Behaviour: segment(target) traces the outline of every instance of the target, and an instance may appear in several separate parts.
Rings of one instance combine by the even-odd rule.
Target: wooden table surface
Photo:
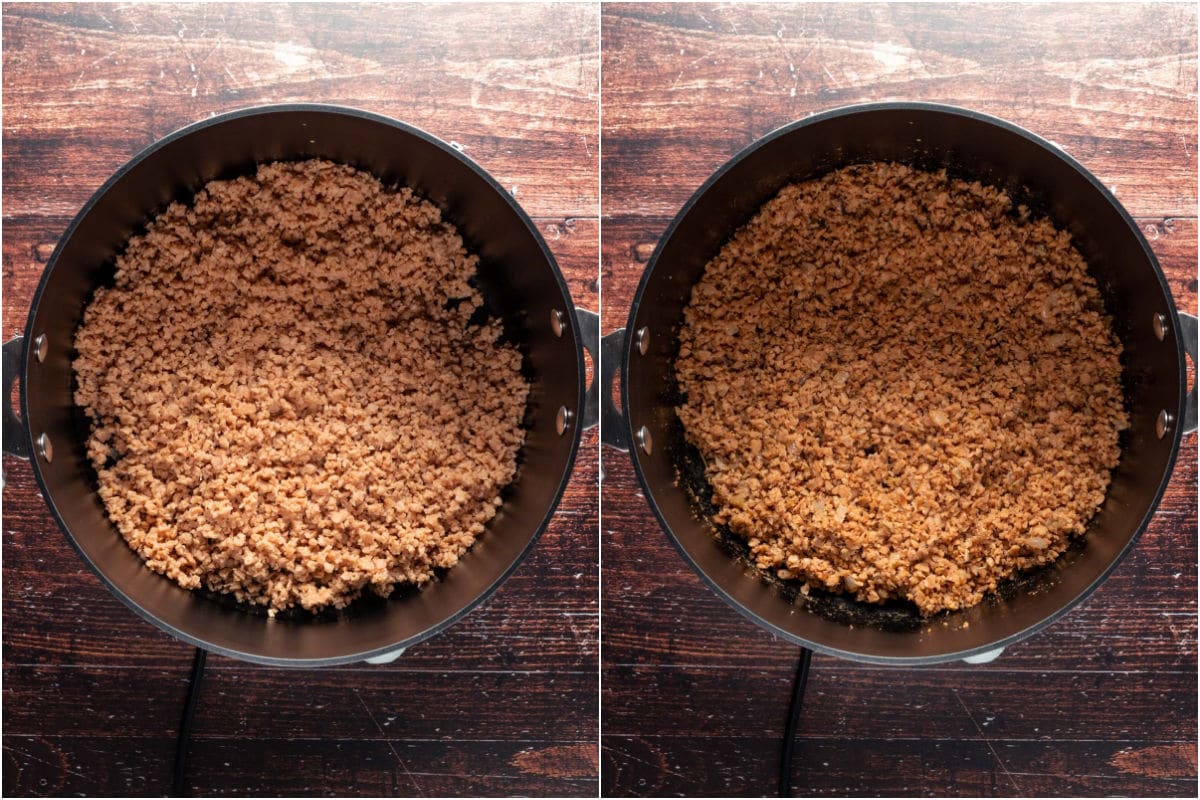
[[[334,101],[390,114],[460,143],[534,214],[582,307],[596,307],[596,14],[587,5],[506,9],[433,8],[5,6],[3,334],[19,332],[36,279],[66,223],[103,179],[138,150],[183,124],[234,107],[285,101]],[[865,100],[924,99],[962,104],[1008,118],[1060,143],[1115,189],[1151,239],[1182,309],[1196,311],[1196,16],[1190,5],[1045,9],[811,5],[797,8],[609,6],[604,12],[604,228],[601,246],[606,330],[622,324],[644,262],[670,218],[695,187],[730,155],[774,127],[818,110]],[[1088,603],[990,666],[885,671],[817,656],[797,748],[796,788],[811,794],[1194,794],[1196,787],[1196,452],[1189,439],[1159,514],[1136,549]],[[212,658],[193,743],[192,789],[202,793],[594,794],[596,701],[595,435],[589,434],[560,513],[532,556],[482,609],[391,665],[294,673]],[[769,794],[797,648],[755,628],[710,593],[672,551],[644,504],[625,456],[604,452],[604,791],[613,794]],[[106,592],[69,549],[38,498],[27,464],[7,457],[4,497],[4,794],[160,794],[165,791],[191,650],[137,619]]]
[[[22,330],[34,286],[57,239],[91,193],[133,154],[179,127],[225,110],[274,102],[311,101],[351,105],[399,118],[454,142],[511,190],[545,235],[581,307],[596,309],[598,13],[585,6],[458,7],[5,5],[4,9],[3,330],[6,339]],[[359,666],[317,671],[279,671],[212,656],[199,704],[190,771],[192,791],[209,794],[595,795],[597,784],[597,435],[586,434],[575,474],[556,518],[528,560],[482,608],[387,667]],[[4,795],[162,795],[167,791],[192,650],[138,619],[107,592],[66,543],[37,493],[28,463],[4,458],[3,609]]]
[[[672,216],[703,180],[737,151],[782,124],[828,108],[865,101],[909,99],[959,104],[1011,120],[1057,142],[1109,185],[1140,223],[1160,259],[1180,308],[1195,314],[1197,226],[1196,11],[1188,5],[1017,7],[872,5],[724,6],[605,6],[602,15],[603,132],[602,279],[606,331],[623,325],[644,264]],[[1089,602],[986,667],[952,664],[917,670],[873,668],[822,656],[815,657],[798,738],[794,784],[799,795],[1196,795],[1196,438],[1188,438],[1161,509],[1134,551]],[[644,503],[627,457],[605,448],[602,493],[602,790],[611,795],[756,795],[774,793],[781,734],[799,649],[745,620],[709,591],[674,552]]]

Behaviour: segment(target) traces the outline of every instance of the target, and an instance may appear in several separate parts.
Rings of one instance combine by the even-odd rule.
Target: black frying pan
[[[34,475],[50,510],[77,551],[114,594],[144,618],[177,637],[205,649],[255,662],[288,666],[321,666],[363,660],[385,660],[453,623],[488,597],[525,557],[550,520],[567,484],[583,429],[595,422],[594,390],[585,390],[584,347],[596,351],[599,318],[588,312],[576,311],[557,265],[530,219],[494,179],[455,149],[423,131],[376,114],[324,105],[283,105],[237,111],[192,125],[163,139],[134,158],[101,187],[70,224],[43,273],[29,313],[25,336],[4,344],[4,451],[31,458]],[[505,492],[503,507],[462,562],[422,591],[398,591],[391,599],[364,598],[343,612],[318,615],[296,612],[270,620],[259,610],[190,592],[146,568],[110,523],[95,491],[97,479],[85,455],[86,417],[73,403],[72,342],[83,310],[94,289],[112,273],[114,257],[144,224],[173,200],[186,200],[207,181],[251,173],[259,162],[320,157],[362,168],[386,182],[408,185],[442,208],[480,259],[480,284],[489,310],[503,319],[506,334],[519,345],[532,385],[526,417],[528,429],[517,476]],[[20,380],[20,418],[8,407],[11,385]]]
[[[670,224],[645,270],[624,330],[605,337],[602,346],[603,382],[608,390],[619,366],[623,414],[612,405],[610,390],[603,392],[602,433],[605,443],[629,450],[649,504],[674,545],[708,585],[736,609],[776,634],[818,651],[872,663],[919,664],[959,659],[982,661],[1056,620],[1085,599],[1119,563],[1149,522],[1167,484],[1183,434],[1196,429],[1196,396],[1185,394],[1185,348],[1196,360],[1196,317],[1178,314],[1155,256],[1128,213],[1093,175],[1050,143],[1010,123],[958,108],[918,103],[889,103],[855,106],[822,113],[770,133],[735,156],[700,187]],[[789,583],[766,577],[748,563],[741,538],[710,523],[709,490],[698,454],[686,443],[675,409],[680,400],[673,369],[684,308],[704,267],[731,234],[783,186],[853,164],[880,160],[896,161],[998,186],[1069,231],[1097,280],[1124,349],[1123,388],[1133,427],[1122,436],[1122,453],[1105,502],[1082,539],[1054,565],[1009,581],[994,597],[973,608],[924,620],[905,605],[876,606],[818,592],[806,598]]]

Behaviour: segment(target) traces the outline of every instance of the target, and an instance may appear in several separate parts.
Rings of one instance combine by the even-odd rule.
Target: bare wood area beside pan
[[[71,217],[104,179],[140,149],[186,123],[235,108],[274,102],[326,102],[357,106],[412,122],[464,150],[518,197],[557,259],[577,304],[596,308],[597,187],[594,172],[597,63],[595,17],[583,8],[531,8],[486,15],[456,8],[201,7],[20,6],[5,9],[5,204],[3,266],[5,339],[20,330],[40,273]],[[318,671],[278,670],[211,657],[191,747],[192,791],[215,794],[595,795],[596,786],[596,434],[585,434],[573,476],[554,521],[530,556],[489,602],[455,626],[385,667],[354,666]],[[87,570],[48,514],[27,464],[6,456],[4,512],[5,795],[105,794],[162,795],[166,790],[192,650],[129,613]]]
[[[953,103],[1007,118],[1059,143],[1110,186],[1133,215],[1160,262],[1180,311],[1196,311],[1196,12],[1186,6],[1023,8],[883,6],[729,7],[608,7],[602,19],[605,82],[602,271],[605,331],[623,327],[641,275],[672,217],[697,187],[734,153],[774,128],[817,111],[853,103],[897,99]],[[794,791],[804,795],[1193,795],[1196,787],[1196,457],[1194,439],[1185,442],[1162,504],[1132,553],[1087,602],[989,665],[948,664],[916,670],[876,668],[818,655],[813,665],[796,745]],[[604,450],[602,790],[607,796],[772,794],[797,647],[754,626],[721,601],[677,555],[647,505],[627,456]]]

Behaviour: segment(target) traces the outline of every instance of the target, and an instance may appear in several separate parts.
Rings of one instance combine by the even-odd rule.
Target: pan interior
[[[177,635],[232,655],[270,663],[343,661],[421,640],[465,613],[489,594],[517,564],[540,533],[561,496],[579,434],[558,435],[554,423],[558,407],[576,408],[582,396],[582,368],[574,326],[567,326],[559,338],[548,323],[554,309],[571,318],[570,300],[551,256],[525,216],[481,170],[426,134],[373,115],[324,107],[279,107],[230,115],[170,136],[126,167],[97,194],[73,224],[45,274],[27,332],[45,335],[52,344],[45,363],[28,363],[24,414],[35,436],[45,431],[56,445],[55,462],[37,464],[46,497],[74,545],[110,587],[139,613]],[[259,163],[316,157],[346,163],[374,174],[387,185],[408,185],[441,208],[480,260],[478,283],[489,313],[503,320],[504,336],[520,349],[531,389],[524,421],[526,440],[518,456],[518,474],[502,494],[504,505],[459,564],[421,591],[402,587],[389,598],[366,597],[341,612],[289,612],[269,621],[261,608],[187,591],[147,569],[108,520],[96,493],[96,476],[84,452],[89,420],[73,402],[72,340],[84,309],[96,287],[112,278],[113,260],[127,240],[173,200],[187,201],[207,181],[252,173]]]
[[[1036,629],[1080,601],[1118,561],[1148,520],[1169,472],[1176,435],[1158,439],[1153,426],[1160,409],[1179,410],[1182,400],[1177,342],[1159,342],[1151,330],[1154,313],[1174,313],[1155,261],[1130,222],[1084,174],[1029,136],[974,114],[925,106],[893,105],[831,115],[772,134],[715,175],[680,214],[650,264],[627,330],[650,327],[651,350],[644,356],[630,351],[625,397],[632,431],[646,424],[657,446],[649,455],[635,448],[634,457],[650,500],[676,545],[707,581],[744,614],[795,640],[854,658],[870,660],[945,660],[992,647]],[[844,166],[881,160],[895,161],[997,186],[1068,231],[1089,264],[1124,347],[1122,389],[1133,427],[1121,436],[1122,454],[1105,502],[1087,531],[1056,563],[1012,578],[972,609],[924,618],[908,603],[869,604],[821,591],[799,594],[799,583],[765,575],[750,563],[743,538],[711,523],[711,492],[698,451],[687,442],[675,411],[681,400],[673,369],[683,312],[704,267],[732,233],[785,184],[817,177]]]

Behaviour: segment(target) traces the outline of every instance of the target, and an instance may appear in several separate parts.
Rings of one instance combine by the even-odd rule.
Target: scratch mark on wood
[[[649,766],[666,774],[672,775],[676,777],[685,777],[685,776],[668,768],[663,764],[653,764],[645,760],[617,748],[605,746],[603,750],[619,753],[627,760]]]
[[[56,769],[60,769],[66,773],[83,779],[91,783],[95,783],[95,780],[90,776],[75,771],[67,767],[65,763],[57,765],[16,748],[6,744],[3,749],[20,755],[27,759]]]
[[[351,687],[353,693],[368,717],[379,733],[386,741],[389,749],[404,772],[408,777],[419,795],[424,797],[425,795],[416,779],[411,772],[399,754],[391,740],[387,739],[387,735],[361,696],[357,688]]]
[[[1021,787],[1006,765],[993,745],[991,740],[984,732],[982,727],[976,721],[959,694],[958,689],[952,689],[953,694],[966,715],[978,733],[980,737],[986,744],[996,761],[1018,792],[1022,792]]]

